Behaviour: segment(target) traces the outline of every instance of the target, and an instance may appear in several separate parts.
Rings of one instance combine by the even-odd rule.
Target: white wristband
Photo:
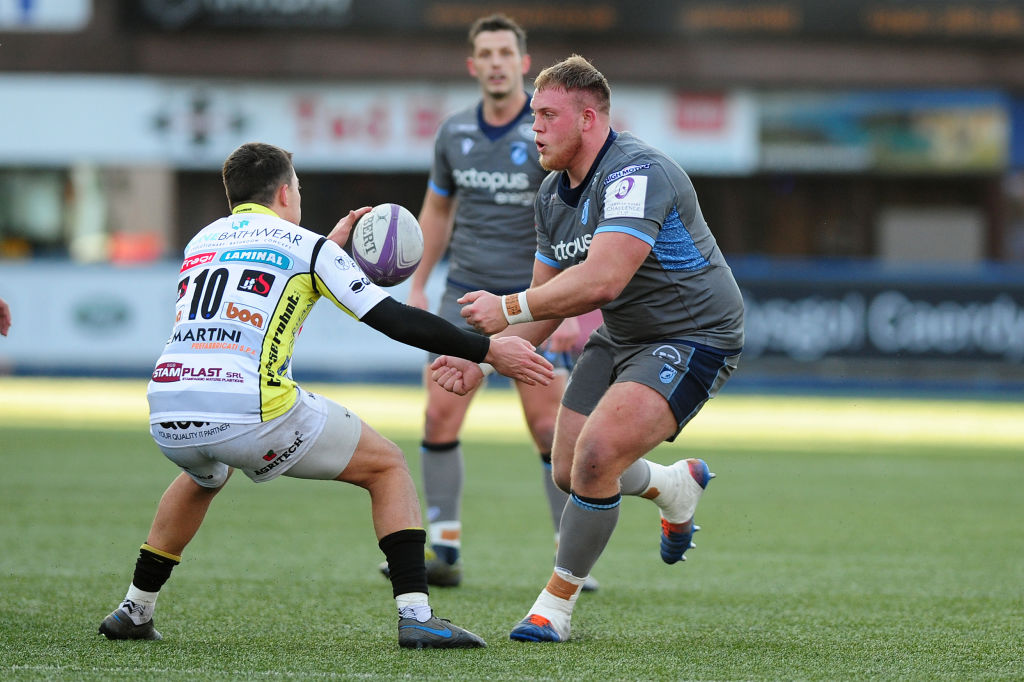
[[[496,372],[496,369],[489,363],[479,363],[479,366],[482,372],[484,377],[486,377]]]
[[[527,302],[526,290],[514,295],[510,294],[502,296],[502,311],[509,325],[534,321]]]

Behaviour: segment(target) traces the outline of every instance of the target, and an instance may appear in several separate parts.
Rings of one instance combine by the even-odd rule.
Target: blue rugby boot
[[[562,634],[557,631],[550,620],[538,614],[530,614],[519,623],[510,633],[510,640],[530,642],[562,642],[568,640],[569,632]]]
[[[701,459],[692,458],[678,461],[667,468],[671,483],[653,501],[659,506],[661,518],[660,554],[665,563],[672,564],[685,559],[684,552],[695,546],[692,542],[693,534],[701,529],[692,521],[698,503],[706,487],[715,474],[710,472],[706,463]]]

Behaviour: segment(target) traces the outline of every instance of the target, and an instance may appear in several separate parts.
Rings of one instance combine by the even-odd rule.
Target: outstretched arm
[[[393,339],[437,354],[447,354],[466,359],[474,363],[489,362],[498,372],[524,383],[548,385],[554,376],[552,364],[535,352],[532,344],[520,338],[512,336],[492,340],[487,337],[460,329],[439,317],[423,310],[406,305],[389,297],[382,300],[362,317],[362,321]]]
[[[481,291],[469,292],[458,301],[464,304],[461,314],[471,324],[484,333],[493,334],[506,328],[511,323],[520,323],[524,320],[548,320],[576,316],[598,308],[618,297],[650,253],[650,246],[645,241],[621,232],[603,232],[594,236],[586,260],[560,272],[538,261],[535,265],[533,283],[528,291],[500,296]],[[558,273],[557,276],[537,277],[546,270]]]

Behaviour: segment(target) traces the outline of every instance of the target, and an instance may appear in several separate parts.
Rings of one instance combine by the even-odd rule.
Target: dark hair
[[[292,153],[278,147],[263,143],[251,142],[239,146],[225,161],[222,170],[222,177],[229,205],[232,209],[239,204],[249,202],[267,205],[273,203],[276,190],[283,184],[290,184],[293,175]]]
[[[503,13],[496,13],[476,20],[471,26],[468,33],[468,41],[471,49],[475,47],[475,39],[479,33],[486,31],[512,31],[516,36],[519,49],[521,55],[526,55],[526,31],[514,20]]]
[[[591,63],[581,56],[575,54],[560,62],[544,69],[537,75],[534,82],[535,90],[550,88],[563,89],[568,92],[577,92],[589,94],[594,99],[597,109],[607,115],[610,110],[610,87],[606,78]]]

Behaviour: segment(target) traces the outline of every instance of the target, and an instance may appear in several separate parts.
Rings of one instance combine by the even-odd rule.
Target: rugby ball
[[[411,276],[421,261],[423,250],[423,235],[417,219],[407,209],[397,204],[385,203],[376,206],[361,217],[353,229],[351,237],[352,251],[354,259],[369,279],[380,286],[389,287],[399,284]]]

